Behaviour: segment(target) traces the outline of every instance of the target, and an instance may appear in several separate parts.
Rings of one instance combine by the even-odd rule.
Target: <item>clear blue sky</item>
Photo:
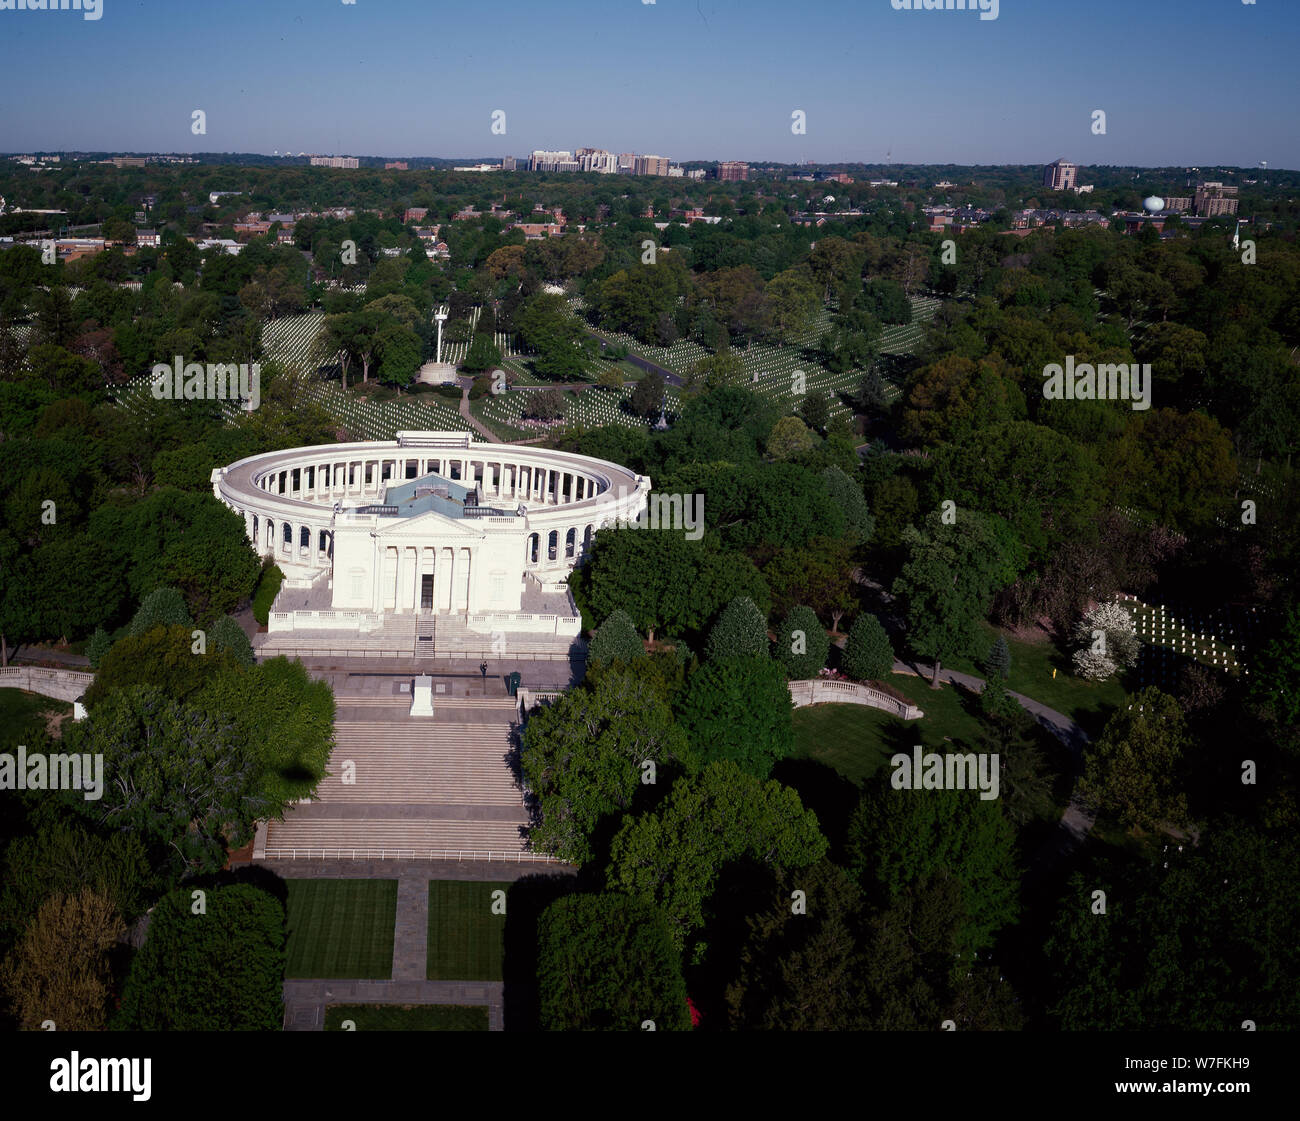
[[[1001,0],[998,20],[982,21],[972,12],[894,11],[889,0],[656,0],[498,0],[356,0],[103,0],[103,18],[87,22],[79,12],[0,11],[0,150],[227,151],[484,158],[583,145],[688,159],[884,162],[1041,163],[1061,156],[1084,164],[1300,166],[1296,53],[1300,42],[1300,0]],[[1107,136],[1091,134],[1092,110],[1108,112]],[[207,112],[207,136],[189,131],[194,108]],[[806,136],[790,132],[795,108],[807,113]],[[491,134],[491,113],[505,110],[506,135]]]

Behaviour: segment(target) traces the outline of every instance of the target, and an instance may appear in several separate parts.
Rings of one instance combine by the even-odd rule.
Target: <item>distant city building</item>
[[[501,170],[501,165],[497,164],[479,163],[480,164],[465,166],[457,166],[452,169],[457,172],[475,172],[479,173],[490,172],[495,172]]]
[[[572,153],[567,150],[548,151],[544,150],[534,150],[531,154],[529,160],[529,171],[557,171],[572,165],[576,169],[577,165]]]
[[[701,180],[705,178],[706,174],[706,169],[693,169],[686,172],[684,177],[696,180]]]
[[[638,175],[659,176],[667,176],[671,162],[668,158],[655,155],[636,156],[634,168],[634,173]]]
[[[517,158],[512,156],[502,158],[501,169],[504,171],[513,171],[517,170],[518,164]]]
[[[957,184],[946,181],[941,181],[934,185],[935,189],[954,189]]]
[[[1079,166],[1071,162],[1063,160],[1058,160],[1044,167],[1043,186],[1049,190],[1058,191],[1073,190],[1076,186]]]
[[[400,170],[404,171],[409,170],[409,165],[407,161],[393,161],[384,163],[384,170]]]
[[[1078,185],[1074,188],[1075,194],[1088,194],[1093,193],[1095,186],[1091,184],[1087,185]]]
[[[150,229],[137,229],[136,234],[136,246],[142,248],[156,248],[160,246],[161,242],[161,236],[158,231]]]
[[[142,168],[146,166],[146,157],[113,157],[111,161],[114,167],[119,169],[126,168]]]
[[[618,170],[618,157],[613,153],[603,150],[587,148],[579,150],[577,154],[583,171],[604,174],[615,174]]]
[[[1164,211],[1171,213],[1187,213],[1191,211],[1194,199],[1190,196],[1180,196],[1178,197],[1166,197],[1165,202]]]
[[[618,170],[629,174],[633,172],[637,158],[635,153],[621,153],[618,157]]]
[[[1236,197],[1239,189],[1235,186],[1226,186],[1220,182],[1207,182],[1198,185],[1195,196],[1195,212],[1198,217],[1214,217],[1224,215],[1236,215],[1240,200]]]
[[[355,157],[331,156],[318,156],[314,155],[310,157],[310,165],[338,169],[357,169],[360,161]]]
[[[872,188],[895,188],[899,185],[898,181],[883,179],[868,180],[868,186]]]
[[[428,208],[418,207],[412,207],[405,210],[403,217],[403,225],[420,222],[428,215]]]
[[[222,198],[242,195],[244,191],[235,191],[215,191],[208,194],[210,205],[214,206],[219,205]]]
[[[718,181],[744,181],[748,179],[749,171],[749,163],[742,161],[723,161],[718,164],[716,174]]]

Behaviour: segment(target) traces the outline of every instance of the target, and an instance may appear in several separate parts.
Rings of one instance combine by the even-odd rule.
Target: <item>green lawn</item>
[[[1069,656],[1059,652],[1050,641],[1030,642],[1013,639],[1006,634],[1012,664],[1007,684],[1009,688],[1069,716],[1091,736],[1097,736],[1110,713],[1127,702],[1128,694],[1119,675],[1101,683],[1087,681],[1074,675]],[[948,668],[985,678],[985,670],[968,659],[958,658],[947,664]],[[987,625],[987,645],[991,647],[1001,631]],[[895,674],[890,683],[897,685],[901,678]]]
[[[860,786],[897,752],[908,753],[918,743],[931,750],[953,750],[953,744],[974,743],[978,732],[978,722],[963,706],[961,694],[952,686],[932,691],[924,678],[895,674],[889,680],[890,686],[902,692],[926,714],[919,720],[905,721],[881,710],[858,705],[822,704],[797,710],[794,715],[797,755],[821,761]]]
[[[431,881],[429,886],[428,947],[427,977],[431,980],[501,980],[503,937],[505,914],[493,914],[493,892],[508,890],[510,883],[450,881]]]
[[[391,979],[397,898],[397,880],[289,879],[287,885],[288,962],[285,977],[296,979]]]
[[[72,713],[72,704],[14,688],[0,688],[0,745],[7,749],[25,743],[32,738],[33,733],[47,728],[46,716],[61,713]]]
[[[357,1004],[353,1005],[331,1005],[326,1008],[325,1030],[340,1030],[344,1020],[352,1020],[355,1027],[347,1030],[369,1031],[489,1031],[488,1009],[482,1006],[436,1005],[391,1005]]]

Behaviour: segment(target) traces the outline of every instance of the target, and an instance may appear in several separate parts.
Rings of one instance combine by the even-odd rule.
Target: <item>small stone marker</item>
[[[433,678],[427,675],[419,675],[414,680],[413,698],[409,715],[413,717],[434,715],[432,695]]]

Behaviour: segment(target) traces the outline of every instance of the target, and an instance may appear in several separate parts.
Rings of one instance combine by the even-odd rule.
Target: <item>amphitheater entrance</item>
[[[434,603],[434,574],[422,574],[421,579],[420,610],[424,612],[432,612]]]

